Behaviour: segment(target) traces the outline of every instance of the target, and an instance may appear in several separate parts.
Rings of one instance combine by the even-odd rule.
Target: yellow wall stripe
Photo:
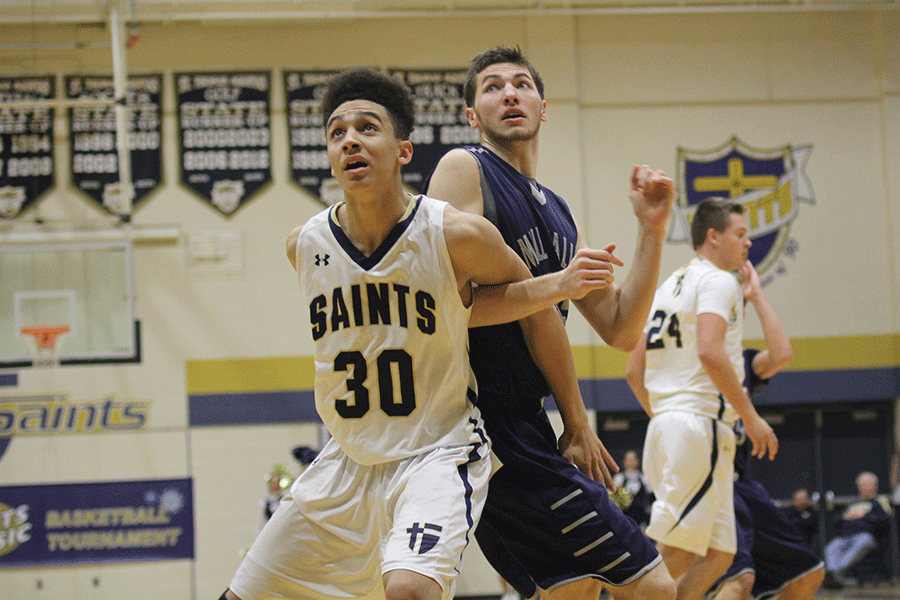
[[[189,395],[296,390],[309,390],[313,388],[314,366],[312,357],[266,357],[246,359],[197,360],[187,362],[187,390]],[[863,369],[900,367],[900,335],[873,335],[862,336],[791,339],[795,357],[785,370],[790,371],[808,371],[838,369]],[[605,346],[575,346],[572,350],[578,379],[613,379],[624,378],[629,354]],[[745,340],[745,347],[765,347],[761,340]]]

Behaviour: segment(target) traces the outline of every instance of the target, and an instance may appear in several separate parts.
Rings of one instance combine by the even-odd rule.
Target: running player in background
[[[752,477],[750,466],[750,449],[740,419],[736,424],[736,439],[734,500],[737,534],[737,551],[730,567],[714,586],[711,595],[717,600],[746,600],[751,597],[758,600],[779,596],[779,600],[812,600],[825,578],[824,565],[786,513],[777,507],[764,487]],[[766,346],[764,350],[747,349],[743,350],[745,369],[744,385],[752,399],[768,382],[770,378],[791,360],[793,353],[787,334],[764,294],[756,272],[749,260],[739,272],[745,299],[753,305],[762,325]]]
[[[743,292],[734,272],[744,267],[750,245],[741,205],[718,197],[700,201],[691,222],[692,244],[698,256],[674,272],[657,291],[643,338],[629,359],[626,379],[650,419],[645,441],[643,464],[656,496],[646,534],[655,541],[673,578],[678,581],[678,600],[700,599],[729,566],[736,550],[733,492],[734,424],[738,417],[742,418],[756,457],[775,457],[778,441],[771,427],[758,415],[742,385],[744,371],[742,349],[744,306]]]
[[[514,288],[498,284],[530,278],[529,272],[486,219],[459,212],[443,202],[404,192],[400,171],[412,155],[413,102],[406,87],[386,75],[363,69],[341,73],[330,82],[322,102],[329,160],[346,198],[291,232],[286,247],[308,307],[315,350],[315,395],[317,411],[333,437],[298,479],[253,544],[223,597],[229,600],[261,600],[276,597],[319,600],[365,596],[383,587],[387,600],[434,600],[451,597],[461,560],[484,503],[491,466],[489,445],[475,401],[476,389],[466,351],[469,322],[484,324],[519,318],[530,303],[505,293]],[[528,318],[561,328],[554,307]]]
[[[671,598],[675,587],[654,547],[643,535],[639,526],[612,503],[604,485],[612,486],[604,464],[612,461],[591,425],[568,357],[570,352],[566,338],[557,343],[526,323],[470,329],[470,358],[480,386],[478,402],[501,467],[491,479],[486,506],[476,536],[489,563],[526,598],[537,598],[541,588],[550,592],[550,598],[596,600],[604,582],[616,599]],[[559,290],[577,288],[580,278],[607,283],[594,289],[576,289],[558,298],[563,319],[567,315],[569,297],[607,344],[629,352],[640,337],[656,286],[665,231],[674,197],[674,184],[665,174],[645,166],[633,168],[630,197],[638,223],[638,240],[633,266],[620,287],[613,282],[613,268],[624,264],[613,255],[614,243],[601,250],[590,249],[564,200],[536,180],[539,126],[547,119],[543,80],[518,49],[496,47],[473,58],[464,91],[468,122],[481,133],[481,145],[452,150],[441,159],[427,185],[428,194],[467,212],[487,217],[500,231],[506,243],[520,255],[537,278],[530,281],[539,296],[543,285]],[[565,427],[558,441],[543,407],[543,398],[552,392]]]

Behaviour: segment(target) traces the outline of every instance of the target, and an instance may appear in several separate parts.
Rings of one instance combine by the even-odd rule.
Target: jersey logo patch
[[[330,255],[326,253],[323,257],[318,254],[315,255],[315,266],[328,266],[328,262],[330,257]]]
[[[418,521],[411,527],[406,530],[410,535],[409,549],[416,552],[416,544],[420,544],[417,553],[421,555],[426,553],[433,548],[438,542],[441,536],[427,532],[429,531],[442,532],[442,526],[426,523],[420,528]]]
[[[794,146],[789,144],[769,149],[752,148],[734,136],[719,147],[706,150],[691,150],[678,147],[676,184],[678,188],[676,205],[673,209],[673,225],[668,242],[690,242],[690,222],[697,204],[707,197],[724,197],[743,204],[752,246],[749,252],[749,258],[761,277],[762,285],[768,285],[776,275],[788,272],[781,257],[793,258],[800,246],[790,235],[791,224],[799,215],[800,203],[815,204],[811,182],[805,171],[812,149],[812,145]],[[764,275],[773,266],[774,274]]]

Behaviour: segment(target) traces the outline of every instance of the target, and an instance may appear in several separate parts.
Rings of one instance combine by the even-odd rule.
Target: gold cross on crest
[[[747,190],[773,188],[778,185],[778,177],[773,175],[766,175],[756,176],[750,175],[744,176],[743,161],[739,158],[732,158],[727,163],[728,175],[722,176],[696,177],[693,182],[693,187],[696,192],[724,191],[729,192],[731,199],[743,195]]]

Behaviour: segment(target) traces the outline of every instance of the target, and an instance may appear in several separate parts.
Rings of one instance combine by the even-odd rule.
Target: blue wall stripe
[[[321,421],[316,413],[313,392],[309,391],[291,391],[192,395],[188,397],[189,413],[189,423],[190,427],[270,424]]]
[[[757,399],[757,406],[776,406],[893,400],[900,397],[900,367],[871,369],[784,372],[775,376]],[[314,396],[311,390],[244,393],[200,394],[189,395],[189,423],[191,427],[252,425],[313,422],[320,421],[315,409]],[[601,413],[639,412],[641,409],[624,379],[579,380],[581,392],[587,406]],[[550,410],[557,410],[552,398],[545,405]]]
[[[838,403],[892,400],[900,397],[900,367],[886,368],[792,372],[783,372],[774,376],[769,384],[759,395],[755,403],[759,406],[779,406],[803,404]],[[581,392],[587,406],[601,412],[641,412],[641,408],[624,379],[580,380]],[[551,401],[547,406],[556,409]]]

